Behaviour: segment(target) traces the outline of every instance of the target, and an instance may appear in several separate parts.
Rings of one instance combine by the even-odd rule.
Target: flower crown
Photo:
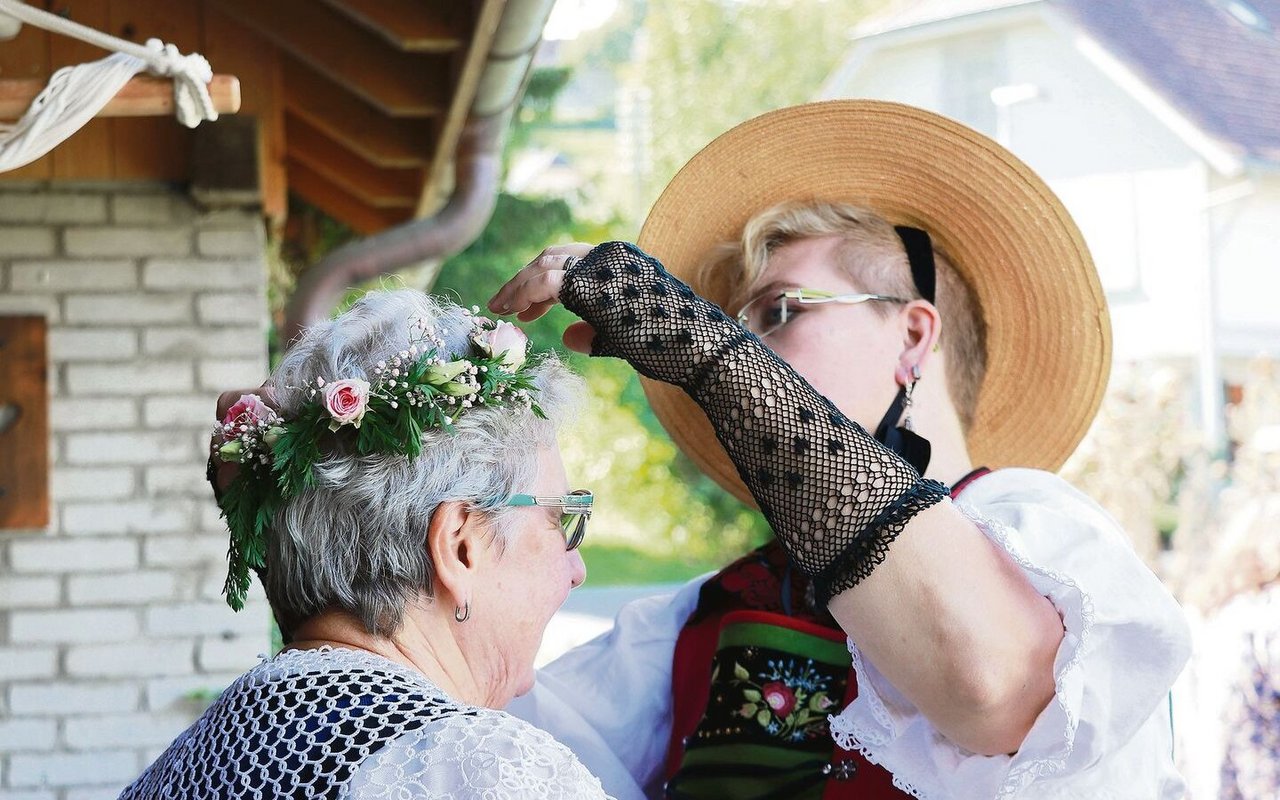
[[[477,316],[478,306],[468,315],[474,330],[468,338],[469,354],[445,358],[445,343],[435,328],[418,319],[410,326],[410,347],[373,367],[374,383],[358,377],[329,380],[319,376],[306,390],[306,400],[293,419],[284,419],[256,395],[244,395],[230,408],[214,432],[212,457],[241,467],[218,501],[230,532],[228,575],[223,590],[230,607],[241,610],[251,581],[250,570],[264,570],[268,531],[276,512],[284,503],[315,484],[313,466],[337,440],[356,456],[379,454],[415,458],[421,453],[423,436],[432,429],[451,431],[454,421],[474,407],[521,407],[542,418],[544,414],[530,396],[535,390],[527,363],[528,337],[514,325]]]

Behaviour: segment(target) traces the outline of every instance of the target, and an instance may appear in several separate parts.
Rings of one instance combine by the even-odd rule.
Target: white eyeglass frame
[[[738,312],[736,318],[739,323],[761,338],[771,335],[786,325],[791,320],[787,310],[787,301],[791,300],[801,305],[819,305],[833,303],[848,305],[856,305],[871,301],[906,303],[912,302],[904,298],[872,293],[855,293],[839,294],[826,290],[799,287],[779,292],[767,292],[757,296],[746,303]],[[765,300],[782,300],[780,321],[765,331],[754,331],[749,324],[748,310],[754,305]]]

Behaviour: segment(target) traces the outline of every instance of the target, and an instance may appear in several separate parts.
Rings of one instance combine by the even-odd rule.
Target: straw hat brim
[[[1029,167],[988,137],[940,115],[902,104],[865,100],[837,100],[785,108],[748,120],[717,138],[690,160],[666,187],[645,222],[637,243],[703,296],[724,306],[731,290],[728,276],[698,276],[717,244],[737,240],[746,222],[757,213],[785,201],[839,201],[870,207],[891,222],[919,227],[930,233],[973,288],[985,322],[987,367],[967,441],[973,463],[990,467],[1025,466],[1056,471],[1078,445],[1095,416],[1104,393],[1111,364],[1111,330],[1105,297],[1084,239],[1059,199]],[[748,504],[754,503],[701,410],[679,388],[642,378],[643,387],[655,413],[678,446],[710,477]]]

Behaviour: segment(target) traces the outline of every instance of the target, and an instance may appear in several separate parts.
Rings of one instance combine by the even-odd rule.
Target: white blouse
[[[1040,470],[1004,469],[983,476],[966,487],[956,503],[991,540],[1007,551],[1031,582],[1059,611],[1066,631],[1054,664],[1056,693],[1014,756],[983,756],[966,751],[947,740],[849,643],[859,681],[859,696],[830,723],[837,742],[888,768],[901,789],[924,800],[995,798],[1089,798],[1093,800],[1162,800],[1182,797],[1184,784],[1173,766],[1169,690],[1190,655],[1190,637],[1183,613],[1166,589],[1137,556],[1116,523],[1100,507],[1057,476]],[[508,708],[570,747],[611,793],[622,800],[660,796],[663,761],[670,734],[671,666],[677,636],[696,603],[703,576],[670,595],[635,601],[620,612],[613,630],[573,650],[540,671],[534,690]]]

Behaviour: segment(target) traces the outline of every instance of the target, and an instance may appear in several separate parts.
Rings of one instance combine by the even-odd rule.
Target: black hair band
[[[920,295],[931,303],[936,303],[936,268],[930,236],[925,230],[909,226],[894,226],[895,230],[904,245],[915,284]]]

